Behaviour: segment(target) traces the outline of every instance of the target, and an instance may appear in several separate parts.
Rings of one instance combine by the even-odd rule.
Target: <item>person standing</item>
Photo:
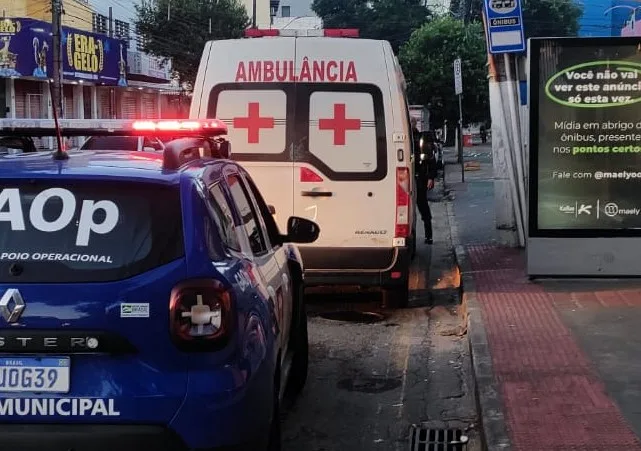
[[[487,142],[487,131],[485,125],[481,125],[480,128],[480,136],[483,144]]]
[[[432,216],[428,200],[428,191],[434,188],[437,171],[437,165],[435,153],[435,144],[434,133],[427,132],[422,134],[417,130],[415,120],[412,120],[412,125],[415,165],[415,173],[417,188],[417,207],[421,216],[424,226],[426,244],[433,244]]]

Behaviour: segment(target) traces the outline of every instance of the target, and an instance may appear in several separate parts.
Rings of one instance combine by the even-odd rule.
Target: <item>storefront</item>
[[[63,72],[63,116],[69,118],[118,118],[117,100],[119,91],[128,90],[127,69],[127,50],[124,41],[89,32],[63,27],[62,46]],[[4,117],[25,118],[51,118],[50,85],[45,80],[52,77],[53,57],[51,23],[25,18],[0,19],[0,85],[1,89],[0,106]]]

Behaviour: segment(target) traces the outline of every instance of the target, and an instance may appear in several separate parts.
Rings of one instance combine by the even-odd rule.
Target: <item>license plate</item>
[[[2,357],[0,360],[0,392],[32,392],[65,393],[69,392],[70,382],[70,358],[66,357],[45,357],[41,358],[35,357]]]

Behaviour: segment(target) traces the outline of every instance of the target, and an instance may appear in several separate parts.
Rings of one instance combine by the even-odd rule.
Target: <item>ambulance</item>
[[[385,304],[391,307],[407,306],[410,265],[416,245],[414,176],[410,120],[403,73],[388,41],[358,39],[358,30],[274,30],[248,29],[244,39],[210,41],[205,46],[195,83],[190,118],[217,118],[225,121],[234,150],[231,156],[248,170],[269,204],[280,228],[285,229],[287,217],[298,216],[315,221],[320,226],[320,236],[315,243],[300,247],[304,262],[306,287],[344,285],[381,288]]]

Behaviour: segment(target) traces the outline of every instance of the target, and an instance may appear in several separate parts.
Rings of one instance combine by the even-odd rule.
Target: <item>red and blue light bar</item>
[[[213,136],[226,135],[228,131],[227,125],[219,119],[210,119],[196,120],[192,119],[176,120],[145,120],[109,119],[59,119],[60,132],[64,136],[103,136],[107,135],[122,136],[133,136],[150,135],[159,136],[165,133],[184,136],[202,135]],[[54,119],[0,119],[0,135],[8,136],[12,135],[29,136],[56,136],[56,127]]]

